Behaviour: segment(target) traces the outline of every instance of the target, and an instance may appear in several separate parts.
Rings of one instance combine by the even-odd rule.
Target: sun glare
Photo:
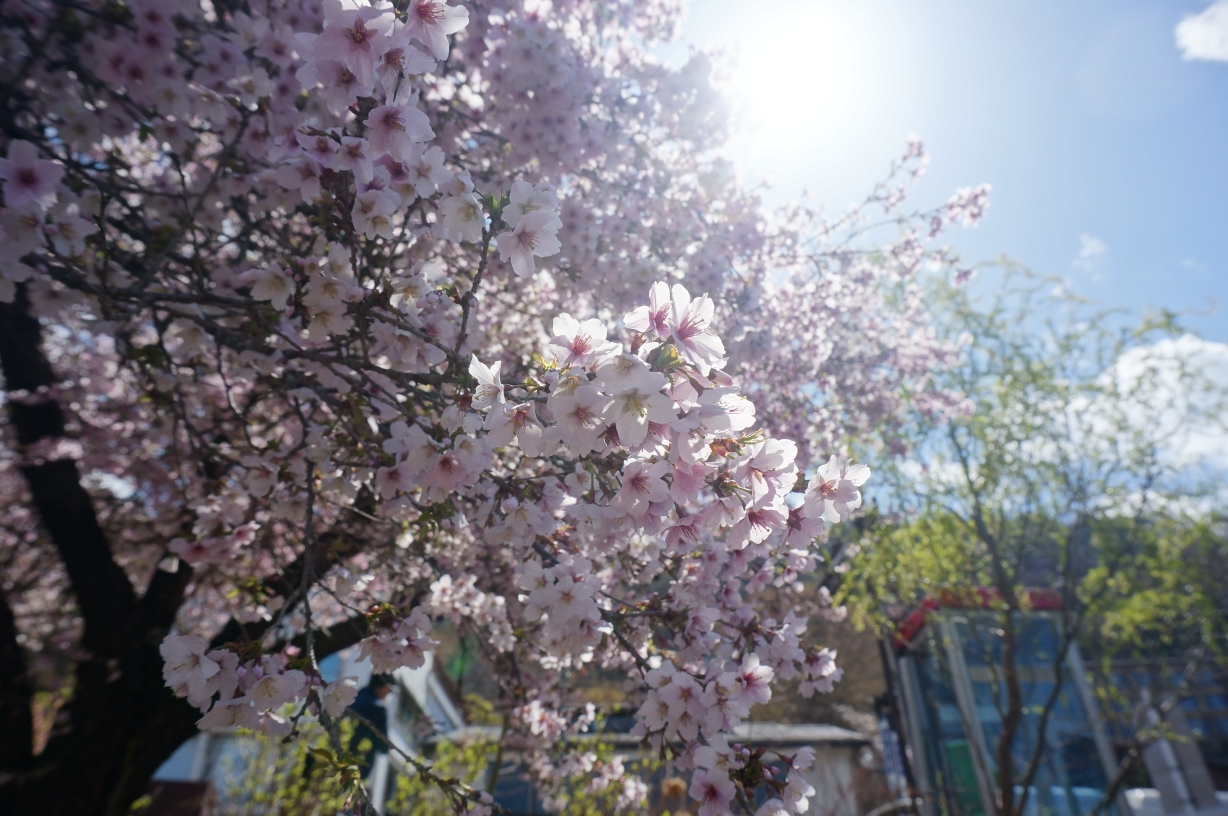
[[[906,51],[905,23],[879,2],[811,2],[773,3],[771,15],[724,17],[722,6],[698,6],[693,14],[708,8],[716,12],[720,30],[710,30],[711,42],[725,44],[731,58],[729,88],[738,114],[735,135],[729,148],[749,180],[769,179],[783,195],[796,195],[802,177],[820,180],[832,195],[864,185],[865,163],[872,162],[877,173],[902,147],[906,133],[895,133],[888,123],[908,101],[912,84]]]

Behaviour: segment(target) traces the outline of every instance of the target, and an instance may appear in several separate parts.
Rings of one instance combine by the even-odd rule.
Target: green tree
[[[328,733],[317,721],[305,720],[300,725],[300,739],[285,741],[254,732],[241,731],[242,748],[225,759],[220,768],[219,813],[225,816],[328,816],[351,809],[359,800],[357,759],[334,753]],[[429,757],[416,757],[410,764],[393,759],[394,785],[384,805],[386,816],[434,816],[461,811],[452,792],[438,783],[440,779],[454,780],[479,791],[498,781],[491,768],[506,761],[496,740],[465,737],[436,741]],[[643,795],[628,795],[623,783],[601,784],[599,775],[579,771],[558,781],[550,793],[569,816],[608,816],[644,812],[645,802]],[[591,755],[589,766],[599,768],[617,761],[613,745],[595,738],[583,746]],[[626,760],[627,779],[636,780],[639,774],[651,774],[661,764],[653,758]],[[347,745],[355,724],[347,718],[339,721],[340,744]]]
[[[1128,327],[1120,313],[1098,312],[1061,292],[1057,284],[1006,264],[1000,285],[984,282],[961,288],[936,282],[931,295],[943,334],[963,347],[959,362],[939,376],[942,387],[965,398],[962,408],[945,416],[916,412],[911,455],[886,471],[887,490],[880,490],[882,518],[868,529],[842,583],[839,599],[848,604],[858,622],[888,635],[901,611],[943,591],[990,587],[997,638],[994,661],[1001,692],[995,699],[1002,725],[992,751],[998,772],[995,808],[999,816],[1022,815],[1044,757],[1045,739],[1024,748],[1025,697],[1020,675],[1021,621],[1029,603],[1028,587],[1050,587],[1062,596],[1055,664],[1092,626],[1115,632],[1136,625],[1142,608],[1129,597],[1148,567],[1173,567],[1166,529],[1198,530],[1197,510],[1215,488],[1214,472],[1190,444],[1198,430],[1223,429],[1224,389],[1206,374],[1207,358],[1220,350],[1182,331],[1170,313]],[[1188,570],[1183,567],[1151,580],[1154,592],[1164,594],[1169,624],[1176,624],[1182,602],[1173,597]],[[1060,674],[1039,710],[1041,734],[1061,696]],[[1216,611],[1206,609],[1207,628]],[[1217,546],[1204,536],[1203,549]]]
[[[1090,570],[1084,582],[1090,591],[1108,598],[1096,622],[1096,631],[1108,656],[1134,657],[1154,652],[1157,646],[1166,653],[1192,655],[1214,664],[1223,676],[1228,676],[1228,572],[1228,516],[1213,512],[1194,517],[1170,515],[1152,518],[1147,528],[1134,538],[1131,556],[1120,569],[1100,563]]]
[[[223,759],[214,777],[218,780],[219,813],[229,816],[331,816],[353,804],[359,773],[356,765],[347,774],[335,773],[336,763],[321,761],[331,753],[329,734],[318,722],[306,720],[299,725],[302,739],[288,742],[253,732],[241,732],[236,735],[240,748]],[[352,722],[344,721],[338,725],[345,745],[353,731]]]

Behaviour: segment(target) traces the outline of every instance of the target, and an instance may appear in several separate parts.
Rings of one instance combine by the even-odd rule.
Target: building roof
[[[742,723],[735,728],[731,741],[744,741],[759,745],[781,746],[862,745],[869,744],[869,738],[859,732],[833,725],[816,723],[802,724],[790,724],[759,722]],[[499,726],[467,726],[447,733],[431,737],[426,741],[498,740],[501,730]],[[621,748],[634,748],[642,742],[642,738],[627,733],[601,732],[594,734],[584,735],[583,739],[600,739]]]
[[[856,731],[829,724],[791,724],[756,722],[742,723],[734,729],[734,734],[737,739],[779,745],[860,744],[867,744],[871,741],[864,735]]]
[[[905,647],[921,631],[931,614],[940,609],[995,609],[1001,606],[1001,596],[997,589],[992,587],[975,587],[961,590],[944,589],[924,600],[898,623],[894,644],[897,649]],[[1025,588],[1020,594],[1019,599],[1026,611],[1058,611],[1063,607],[1061,593],[1051,589],[1037,588]]]

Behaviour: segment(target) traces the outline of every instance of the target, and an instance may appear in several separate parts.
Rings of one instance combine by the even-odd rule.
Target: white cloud
[[[1073,263],[1073,267],[1089,272],[1101,265],[1107,252],[1108,246],[1097,237],[1085,233],[1080,236],[1081,248],[1078,256]]]
[[[1186,60],[1194,59],[1228,61],[1228,0],[1218,0],[1200,13],[1185,17],[1177,26],[1174,32],[1177,44]]]
[[[1202,467],[1221,472],[1228,471],[1228,362],[1228,345],[1205,340],[1192,335],[1184,335],[1126,351],[1103,376],[1115,381],[1113,390],[1120,395],[1127,424],[1142,438],[1158,445],[1167,464],[1178,469]]]

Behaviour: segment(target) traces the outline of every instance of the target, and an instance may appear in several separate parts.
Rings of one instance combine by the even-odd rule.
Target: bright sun
[[[882,0],[827,2],[819,0],[784,0],[759,7],[772,13],[748,15],[732,12],[736,4],[723,0],[696,3],[691,12],[694,16],[695,41],[726,45],[733,62],[728,84],[739,116],[730,150],[750,180],[767,177],[783,187],[794,187],[802,177],[819,180],[837,194],[846,184],[864,175],[858,166],[870,161],[878,173],[903,145],[906,133],[886,132],[885,121],[907,103],[913,82],[906,50],[905,22]]]

